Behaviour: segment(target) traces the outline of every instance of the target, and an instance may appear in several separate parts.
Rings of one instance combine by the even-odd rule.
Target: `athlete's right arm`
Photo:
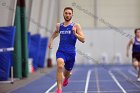
[[[53,40],[58,36],[59,32],[60,23],[57,23],[56,26],[56,30],[55,30],[50,38],[48,45],[48,46],[51,50],[52,46]]]
[[[130,39],[130,40],[127,45],[126,52],[126,56],[129,57],[129,51],[130,47],[133,43],[133,39]]]

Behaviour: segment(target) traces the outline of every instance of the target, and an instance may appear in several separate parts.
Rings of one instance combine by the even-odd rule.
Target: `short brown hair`
[[[140,28],[136,28],[134,33],[136,34],[138,29],[139,31],[140,29]]]
[[[71,7],[66,7],[65,6],[64,11],[68,9],[72,11],[73,14],[73,8]]]

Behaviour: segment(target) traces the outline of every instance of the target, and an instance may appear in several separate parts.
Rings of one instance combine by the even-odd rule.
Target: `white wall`
[[[16,0],[0,0],[0,11],[1,15],[0,13],[0,18],[1,22],[0,20],[0,24],[1,28],[3,26],[12,26],[14,24],[14,20],[16,5]]]
[[[47,29],[48,29],[47,25],[49,13],[49,4],[50,0],[43,0],[42,3],[42,7],[40,11],[41,11],[40,21],[39,24],[40,22],[39,32],[41,36],[42,37],[46,37],[47,35]]]
[[[140,18],[139,20],[140,14],[139,10],[140,8],[140,0],[97,0],[97,16],[104,19],[105,20],[109,23],[118,27],[139,27],[140,23]],[[99,21],[98,22],[98,27],[106,27],[106,25]]]
[[[63,17],[62,15],[64,7],[69,6],[73,7],[74,11],[74,16],[73,21],[80,23],[83,28],[87,28],[104,27],[109,27],[103,22],[99,20],[102,19],[106,22],[115,26],[120,27],[126,28],[129,27],[131,28],[135,27],[139,27],[140,23],[140,18],[139,20],[140,14],[139,10],[140,6],[140,0],[85,0],[70,0],[64,1],[66,0],[59,0],[61,1],[60,4],[60,21],[63,21]]]
[[[30,33],[33,34],[39,33],[38,28],[39,28],[40,14],[41,4],[42,0],[33,0],[32,3],[31,11],[29,23],[29,27],[28,31],[32,32]]]
[[[30,19],[32,6],[32,1],[34,0],[26,0],[25,5],[26,3],[26,13],[27,25],[27,29],[29,30]]]
[[[48,30],[53,32],[55,28],[56,22],[57,24],[58,16],[58,0],[50,0],[52,1],[48,0],[32,0],[32,4],[31,4],[32,6],[30,11],[29,24],[29,32],[30,30],[31,34],[35,34],[37,33],[41,34],[42,37],[49,36],[50,36],[50,32],[46,31]],[[27,2],[27,5],[31,5],[29,3],[31,2]],[[26,10],[29,11],[29,8]],[[29,14],[28,12],[28,14],[27,17]]]

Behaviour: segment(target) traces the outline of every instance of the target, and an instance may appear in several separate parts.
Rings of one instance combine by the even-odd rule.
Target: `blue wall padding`
[[[28,39],[27,38],[28,42],[28,53],[30,50],[31,38],[31,33],[29,32],[27,33]]]
[[[40,68],[44,68],[45,65],[44,65],[46,53],[47,50],[48,38],[42,38],[41,41],[40,49],[39,54],[39,58],[38,63],[39,61],[38,65]]]
[[[30,48],[29,57],[32,58],[33,58],[33,66],[36,71],[38,67],[38,65],[39,51],[40,48],[41,38],[39,34],[34,34],[36,35],[31,35]]]
[[[0,27],[0,48],[4,48],[13,47],[14,45],[14,40],[16,28],[14,27]]]
[[[5,48],[9,48],[14,47],[14,41],[16,28],[11,26],[9,27],[0,27],[0,49]],[[0,81],[8,80],[9,77],[10,67],[12,63],[12,53],[14,52],[8,51],[2,51],[4,52],[0,52]]]

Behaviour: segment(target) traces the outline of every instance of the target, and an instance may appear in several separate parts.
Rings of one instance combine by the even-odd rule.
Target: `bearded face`
[[[73,14],[71,10],[67,9],[68,10],[65,10],[63,14],[64,18],[65,21],[69,22],[72,18]]]

